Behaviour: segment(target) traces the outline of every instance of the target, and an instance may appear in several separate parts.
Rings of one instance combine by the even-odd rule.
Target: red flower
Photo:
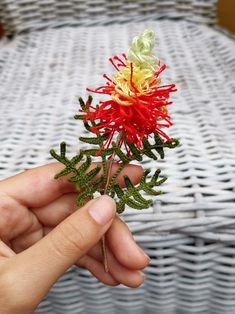
[[[160,85],[161,82],[159,77],[166,67],[165,65],[160,66],[160,62],[153,58],[146,49],[143,51],[143,38],[137,39],[142,41],[137,43],[140,47],[135,47],[134,40],[132,47],[134,56],[127,58],[124,53],[122,58],[115,56],[109,60],[117,72],[110,79],[105,73],[106,84],[93,90],[88,88],[87,91],[110,96],[108,100],[102,101],[95,107],[88,103],[85,105],[92,110],[86,111],[81,110],[84,114],[84,122],[96,122],[97,126],[91,128],[92,132],[101,134],[105,133],[109,135],[108,139],[105,144],[106,149],[111,142],[114,134],[120,134],[122,143],[129,142],[133,143],[140,149],[142,146],[142,141],[144,136],[148,137],[152,134],[157,132],[162,139],[170,141],[170,137],[161,129],[170,127],[172,124],[167,110],[167,106],[172,103],[169,100],[170,93],[176,91],[174,84],[164,85]],[[150,36],[148,32],[143,35]]]

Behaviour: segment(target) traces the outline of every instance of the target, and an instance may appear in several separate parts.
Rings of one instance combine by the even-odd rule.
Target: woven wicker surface
[[[6,34],[9,35],[26,30],[33,30],[42,28],[51,25],[77,24],[80,23],[88,25],[92,25],[104,23],[105,24],[116,22],[133,21],[139,21],[146,17],[151,18],[167,17],[176,18],[183,17],[194,21],[208,23],[214,23],[216,19],[215,14],[217,0],[209,0],[205,1],[199,0],[112,0],[20,0],[0,0],[0,18],[3,21]]]
[[[146,278],[145,285],[135,290],[122,287],[112,288],[106,287],[99,283],[85,271],[73,269],[66,273],[50,292],[48,298],[39,307],[36,313],[59,314],[87,313],[91,314],[148,313],[159,314],[190,313],[211,314],[235,314],[235,190],[235,108],[234,104],[235,92],[235,42],[212,28],[183,21],[166,21],[90,27],[68,27],[57,29],[52,29],[19,35],[12,41],[2,41],[0,48],[0,71],[1,77],[0,94],[1,104],[0,127],[1,148],[0,161],[0,176],[3,178],[29,168],[49,162],[49,148],[57,148],[60,141],[65,140],[70,144],[70,153],[78,149],[77,135],[83,132],[82,125],[72,118],[77,109],[76,95],[85,96],[85,86],[95,87],[102,82],[102,74],[111,70],[107,59],[111,56],[126,50],[132,37],[141,31],[147,26],[156,32],[156,47],[155,52],[168,66],[165,76],[166,81],[173,80],[177,85],[178,91],[174,96],[176,105],[170,109],[175,124],[170,134],[181,139],[180,148],[167,152],[166,160],[143,165],[152,168],[160,167],[169,178],[163,188],[165,194],[158,198],[151,209],[136,213],[129,210],[124,216],[139,243],[151,257],[150,265],[146,270]]]

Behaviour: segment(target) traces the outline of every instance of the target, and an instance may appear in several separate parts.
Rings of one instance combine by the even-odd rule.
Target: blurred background
[[[86,137],[82,125],[75,123],[72,118],[77,108],[77,96],[84,96],[86,86],[95,87],[103,83],[102,74],[110,71],[107,58],[119,52],[126,51],[131,39],[146,27],[155,30],[158,56],[167,66],[164,79],[175,83],[178,90],[171,112],[175,126],[171,136],[179,139],[183,145],[168,153],[166,160],[159,161],[158,165],[169,178],[163,188],[163,193],[149,210],[136,213],[127,212],[122,217],[128,224],[136,240],[150,257],[151,261],[145,272],[146,276],[145,284],[138,289],[133,290],[122,286],[111,288],[101,284],[85,270],[72,268],[58,281],[37,310],[37,314],[220,314],[235,314],[235,146],[235,0],[0,0],[0,15],[5,26],[5,33],[12,39],[0,40],[0,140],[1,144],[0,163],[0,177],[4,178],[26,169],[46,163],[50,160],[49,148],[58,149],[58,143],[62,141],[69,143],[69,150],[74,152],[78,147],[76,134]],[[157,166],[146,161],[144,167],[152,169]]]
[[[231,32],[235,34],[235,0],[218,0],[218,8],[217,13],[218,17],[219,25],[225,28]],[[0,22],[0,38],[2,37],[3,33],[3,29]]]
[[[217,12],[219,20],[219,24],[223,27],[227,29],[235,34],[235,1],[233,0],[219,0],[218,3],[218,12]]]

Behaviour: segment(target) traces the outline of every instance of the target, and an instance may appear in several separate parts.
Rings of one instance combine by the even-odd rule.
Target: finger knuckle
[[[16,210],[16,208],[19,209],[20,205],[13,199],[4,194],[0,194],[0,214],[1,218],[0,223],[0,234],[2,238],[7,237],[9,234],[9,230],[12,230],[15,226],[17,222],[21,219],[21,212],[20,210]]]

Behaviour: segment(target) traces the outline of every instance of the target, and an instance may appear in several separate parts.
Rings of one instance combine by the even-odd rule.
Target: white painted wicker
[[[50,26],[72,24],[94,25],[101,24],[107,24],[116,22],[135,21],[140,21],[147,18],[149,19],[166,17],[177,18],[185,18],[191,21],[210,23],[215,23],[216,17],[216,0],[127,0],[52,0],[0,0],[0,19],[3,21],[7,35],[11,35],[22,31],[39,29]]]
[[[85,90],[87,86],[93,87],[102,82],[102,73],[109,73],[110,69],[107,59],[111,56],[126,50],[132,37],[148,26],[156,32],[156,55],[169,66],[164,79],[175,81],[179,90],[174,96],[175,105],[170,108],[175,125],[171,131],[172,136],[180,138],[181,147],[168,152],[165,161],[147,163],[143,166],[153,168],[160,167],[169,177],[163,188],[165,194],[158,198],[151,209],[136,213],[130,210],[123,216],[133,232],[137,241],[151,257],[150,265],[146,270],[146,280],[143,286],[135,290],[122,287],[111,288],[104,286],[85,271],[71,268],[51,290],[46,300],[41,303],[36,313],[41,314],[120,314],[173,314],[177,313],[188,314],[235,314],[235,150],[234,146],[235,140],[235,43],[233,39],[210,27],[181,20],[177,21],[163,20],[159,21],[88,27],[65,27],[57,29],[50,29],[18,35],[11,41],[4,40],[0,45],[0,100],[1,104],[0,127],[1,150],[0,159],[0,176],[3,178],[25,169],[46,163],[50,160],[49,148],[57,148],[60,141],[65,140],[70,144],[70,153],[77,150],[79,144],[76,137],[84,132],[81,124],[72,119],[77,109],[76,95],[86,96]]]

